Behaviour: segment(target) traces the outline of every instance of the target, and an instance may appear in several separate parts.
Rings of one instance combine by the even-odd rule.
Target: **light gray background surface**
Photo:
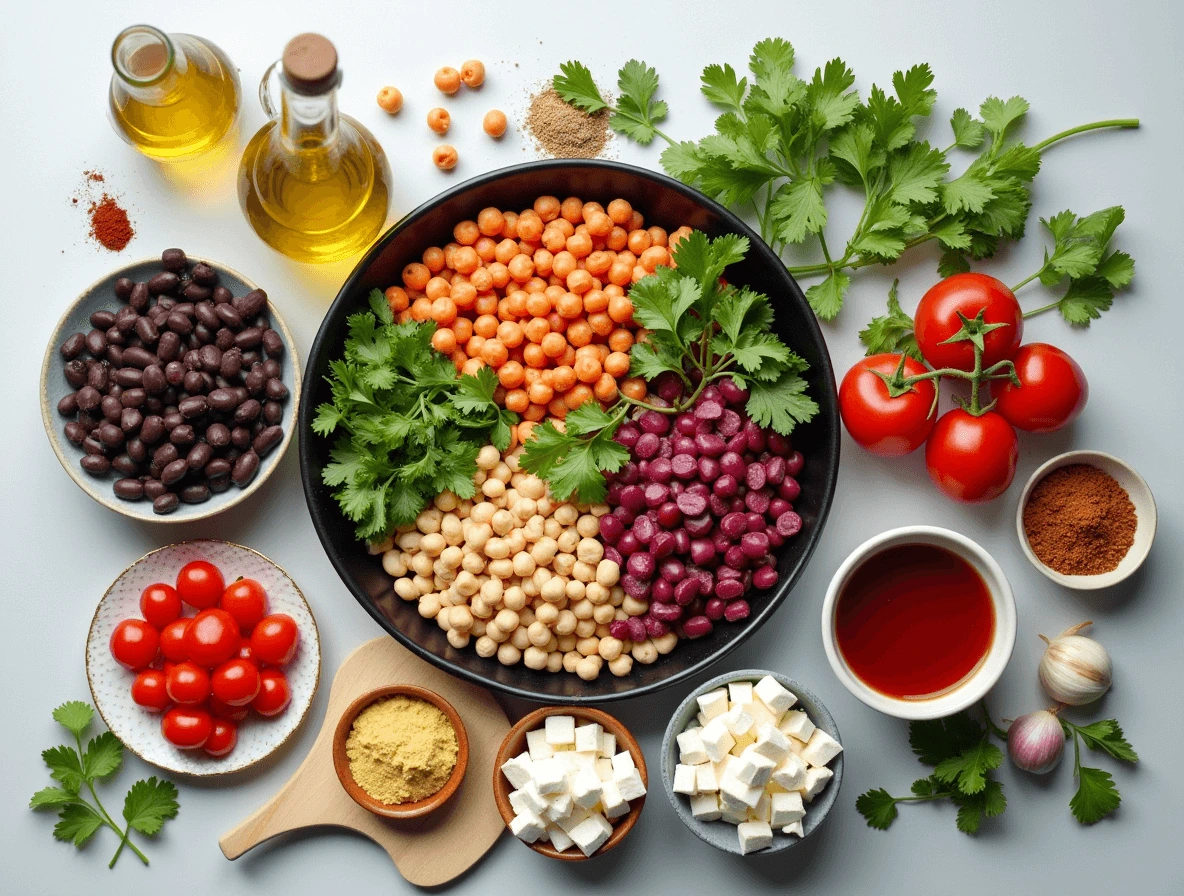
[[[289,893],[409,891],[384,854],[363,838],[332,831],[287,838],[231,864],[218,852],[217,837],[269,797],[300,762],[320,725],[332,672],[351,649],[381,632],[338,581],[312,530],[300,488],[295,449],[246,507],[185,527],[130,523],[89,500],[60,470],[42,431],[37,402],[38,371],[47,336],[66,303],[107,270],[173,245],[220,260],[258,281],[282,308],[304,355],[349,265],[309,268],[281,259],[255,237],[238,210],[232,166],[212,173],[204,187],[186,183],[123,145],[105,119],[109,44],[122,26],[141,21],[209,37],[241,68],[245,111],[242,144],[263,122],[255,84],[291,35],[319,29],[336,42],[345,76],[340,106],[373,129],[394,164],[392,219],[466,177],[534,157],[516,131],[496,145],[479,132],[482,113],[497,105],[519,121],[529,91],[569,58],[581,58],[607,86],[619,65],[634,55],[658,67],[671,114],[664,127],[679,139],[706,134],[714,115],[697,91],[698,73],[708,61],[743,65],[756,39],[784,35],[798,50],[799,76],[839,54],[855,69],[861,92],[917,61],[932,64],[939,94],[933,141],[945,146],[952,109],[1022,93],[1034,106],[1022,133],[1033,141],[1076,123],[1131,114],[1143,118],[1143,130],[1079,138],[1048,151],[1036,188],[1029,238],[981,267],[1013,283],[1038,265],[1043,245],[1036,217],[1123,203],[1128,211],[1118,242],[1138,260],[1136,284],[1091,331],[1072,331],[1052,314],[1030,322],[1026,336],[1058,343],[1080,361],[1091,381],[1090,404],[1066,433],[1021,439],[1020,471],[1008,495],[986,507],[959,507],[934,492],[919,456],[887,461],[862,453],[844,436],[842,472],[828,527],[806,574],[773,621],[713,672],[765,666],[798,678],[827,702],[844,736],[848,765],[842,794],[827,824],[807,843],[777,857],[747,861],[710,850],[679,824],[656,781],[641,824],[610,858],[574,865],[551,862],[506,837],[453,891],[460,893],[636,892],[1023,893],[1182,893],[1181,777],[1181,524],[1184,502],[1179,465],[1179,245],[1182,220],[1181,13],[1174,3],[983,2],[486,4],[481,16],[459,3],[210,2],[197,4],[12,2],[0,11],[4,194],[0,217],[0,293],[4,314],[5,411],[0,432],[3,573],[0,852],[3,893]],[[37,754],[62,735],[48,714],[62,700],[88,698],[82,648],[94,605],[113,577],[143,553],[168,541],[204,536],[226,538],[258,549],[285,567],[308,595],[322,629],[325,674],[310,722],[268,768],[227,781],[181,784],[181,814],[147,850],[149,870],[127,855],[108,873],[115,838],[106,830],[82,853],[51,839],[52,816],[26,810],[27,796],[48,781]],[[1044,704],[1034,672],[1042,645],[1037,638],[1089,617],[1114,658],[1116,686],[1100,706],[1078,718],[1117,716],[1144,760],[1137,769],[1113,767],[1124,801],[1114,818],[1084,830],[1069,816],[1070,763],[1040,781],[1001,769],[1009,810],[974,839],[956,832],[949,806],[908,807],[887,834],[869,830],[853,808],[855,796],[872,785],[903,793],[922,770],[908,751],[906,725],[866,709],[841,687],[825,662],[818,631],[821,600],[833,570],[858,543],[884,529],[909,522],[949,526],[981,542],[999,559],[1017,594],[1020,633],[1012,662],[990,701],[997,716],[1011,717]],[[1111,593],[1077,594],[1059,589],[1030,567],[1016,544],[1013,516],[1020,487],[1039,462],[1073,446],[1101,449],[1124,457],[1145,475],[1159,500],[1160,535],[1144,570]],[[861,271],[840,320],[825,331],[840,373],[860,355],[856,332],[880,308],[892,276],[900,276],[907,310],[936,278],[933,257],[922,252],[888,272]],[[472,57],[486,61],[487,85],[448,101],[461,164],[450,176],[432,168],[425,111],[441,102],[430,81],[434,69]],[[85,214],[70,201],[93,166],[130,209],[138,236],[123,254],[113,255],[87,241]],[[662,728],[685,688],[611,707],[639,735],[655,769]],[[407,98],[402,115],[390,120],[374,106],[374,93],[384,83],[398,84]],[[658,168],[658,151],[619,141],[612,152],[625,161]],[[154,771],[132,758],[107,792],[116,805],[131,781]],[[851,202],[832,215],[833,242],[841,242],[859,211]],[[1021,298],[1031,308],[1043,299],[1038,286]]]

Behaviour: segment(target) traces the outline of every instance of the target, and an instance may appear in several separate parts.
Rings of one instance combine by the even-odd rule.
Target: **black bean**
[[[208,300],[212,295],[212,289],[191,280],[182,291],[182,295],[190,301],[195,302]]]
[[[155,477],[148,477],[144,482],[145,495],[150,499],[154,500],[168,491],[167,487]]]
[[[86,336],[79,332],[72,335],[63,342],[59,349],[60,353],[65,359],[70,360],[76,359],[86,348]]]
[[[263,331],[257,327],[251,327],[238,332],[235,337],[235,345],[241,349],[246,350],[253,349],[260,345]]]
[[[244,296],[233,299],[232,303],[235,308],[244,319],[252,318],[257,315],[265,308],[267,301],[267,294],[262,289],[253,289]]]
[[[206,413],[209,407],[207,398],[203,395],[191,395],[191,397],[185,399],[178,404],[178,410],[183,417],[187,419],[194,419],[200,417]]]
[[[243,364],[247,369],[251,369],[262,360],[260,351],[255,350],[243,351]]]
[[[161,265],[167,271],[177,274],[185,270],[187,263],[186,253],[181,248],[166,248],[161,255]]]
[[[150,300],[150,293],[147,283],[141,282],[137,282],[133,287],[129,294],[128,301],[130,307],[141,313],[148,308]]]
[[[232,300],[232,295],[229,289],[223,286],[215,286],[212,297],[215,305],[229,304]]]
[[[273,359],[269,359],[263,362],[263,370],[264,374],[268,379],[282,377],[282,366],[278,360]]]
[[[117,448],[123,445],[125,440],[125,436],[121,428],[117,424],[110,422],[105,422],[99,426],[99,439],[107,448]]]
[[[147,458],[147,447],[141,438],[136,437],[128,440],[125,446],[125,451],[130,458],[138,464],[143,463]]]
[[[144,484],[137,479],[133,478],[125,478],[119,480],[114,483],[113,490],[116,496],[124,500],[134,501],[141,500],[144,496]]]
[[[237,403],[240,404],[246,401],[250,396],[248,391],[245,386],[239,385],[231,387],[236,396]]]
[[[282,355],[284,351],[284,343],[282,338],[276,330],[268,328],[264,330],[262,338],[262,345],[264,350],[269,357],[278,357]]]
[[[179,505],[179,497],[174,493],[165,491],[153,500],[153,512],[159,515],[163,515],[171,513],[175,511]]]
[[[146,315],[159,327],[163,327],[170,311],[162,306],[158,305],[152,307]]]
[[[110,423],[116,423],[121,419],[123,408],[120,398],[109,396],[104,396],[100,403],[100,408],[103,418]]]
[[[181,424],[170,431],[169,436],[170,442],[181,448],[186,448],[195,443],[197,437],[194,427],[188,424]]]
[[[231,484],[230,473],[224,473],[220,475],[208,478],[206,483],[211,493],[221,493],[227,491]]]
[[[262,313],[254,317],[250,324],[263,330],[266,330],[271,328],[269,316],[265,313]]]
[[[279,378],[272,378],[267,380],[265,387],[265,393],[268,399],[276,401],[282,401],[288,397],[289,392],[287,388]]]
[[[186,457],[187,464],[190,470],[196,472],[201,470],[211,461],[213,454],[213,449],[207,442],[199,442],[191,448]]]
[[[85,341],[87,350],[94,358],[101,359],[105,354],[107,343],[103,330],[93,329],[85,336]]]
[[[169,313],[165,323],[168,329],[180,335],[187,335],[192,332],[194,326],[192,320],[183,314],[174,311]]]
[[[182,360],[187,370],[196,371],[201,369],[200,356],[198,351],[190,349],[184,353]]]
[[[106,392],[109,382],[109,367],[105,363],[93,362],[88,364],[87,375],[87,383],[101,393]]]
[[[139,431],[145,419],[143,414],[138,410],[134,408],[127,408],[122,410],[121,417],[119,424],[120,428],[124,433],[129,434]]]
[[[235,410],[234,417],[234,422],[241,425],[251,423],[258,417],[262,410],[262,405],[258,400],[251,398],[239,404]]]
[[[238,330],[242,328],[243,324],[242,317],[232,304],[215,304],[215,310],[216,314],[225,325],[233,330]]]
[[[64,434],[69,441],[75,444],[81,444],[87,436],[86,428],[76,421],[70,421],[64,425]]]
[[[181,386],[187,371],[183,363],[179,361],[170,361],[165,367],[164,372],[167,383],[172,386]]]
[[[64,374],[67,381],[73,388],[78,389],[86,384],[86,375],[87,369],[85,361],[79,358],[75,358],[67,362],[64,369]]]
[[[232,348],[228,351],[223,352],[219,369],[220,375],[227,380],[234,380],[240,375],[242,367],[241,352],[238,348]]]
[[[179,425],[183,424],[184,419],[176,409],[170,410],[166,409],[166,413],[162,416],[162,421],[166,430],[170,431]]]
[[[99,407],[102,397],[98,390],[91,385],[87,384],[78,390],[76,397],[78,408],[84,411],[91,411]]]
[[[249,429],[244,426],[236,426],[231,431],[231,443],[241,451],[247,450],[250,446],[252,435]]]
[[[107,361],[116,368],[123,368],[123,348],[117,345],[109,344],[107,349],[106,356]]]
[[[214,344],[221,350],[225,352],[234,348],[234,334],[232,330],[227,327],[222,327],[215,332]]]
[[[167,389],[169,384],[164,370],[157,364],[153,364],[144,368],[141,379],[142,386],[149,393],[153,395],[162,395]]]
[[[77,396],[75,392],[71,392],[61,398],[57,405],[57,410],[59,414],[63,416],[72,417],[77,413],[78,409]]]
[[[101,421],[101,417],[90,411],[80,410],[78,415],[77,422],[82,425],[88,434],[96,428]]]
[[[99,476],[105,475],[111,470],[111,463],[105,456],[97,454],[88,454],[81,458],[80,465],[84,470],[92,475]]]
[[[124,391],[120,398],[120,400],[124,407],[141,407],[147,398],[147,394],[143,388],[132,388]]]
[[[120,399],[125,388],[117,383],[111,383],[108,387],[106,395],[110,397]]]
[[[152,276],[149,280],[147,285],[151,294],[158,295],[169,293],[176,289],[181,280],[178,274],[172,271],[166,270]]]
[[[189,484],[180,490],[180,500],[188,504],[200,504],[210,499],[211,492],[207,484],[201,483]]]
[[[235,394],[232,390],[225,388],[219,388],[210,392],[208,396],[208,402],[210,407],[217,411],[224,412],[228,412],[235,409],[238,404],[237,398]]]
[[[176,299],[169,296],[161,295],[157,301],[156,308],[167,314],[177,303]]]
[[[119,455],[112,459],[112,467],[125,476],[135,476],[138,472],[139,466],[128,454],[124,453]]]
[[[263,419],[266,424],[271,425],[279,424],[283,418],[283,408],[280,403],[273,401],[268,401],[263,404]]]
[[[124,363],[138,368],[143,369],[151,365],[160,363],[157,356],[143,348],[137,347],[129,347],[124,350],[123,357]]]
[[[91,434],[83,441],[82,446],[85,453],[89,455],[106,455],[106,447],[96,438],[96,434],[93,429]]]
[[[188,471],[188,465],[185,459],[181,458],[170,463],[163,468],[160,479],[166,486],[170,486],[180,481],[185,476]]]
[[[116,314],[112,325],[119,332],[123,334],[131,333],[134,329],[137,322],[140,318],[140,314],[133,308],[129,306],[123,306]]]
[[[171,312],[179,313],[188,318],[193,319],[194,315],[194,302],[184,301],[186,302],[178,302],[172,307]]]
[[[129,341],[116,325],[107,330],[104,334],[109,347],[112,346],[123,347],[129,344]]]
[[[114,370],[112,378],[116,384],[125,387],[136,387],[142,385],[143,377],[143,373],[139,368],[125,367],[121,367]]]
[[[259,468],[259,456],[253,451],[246,451],[235,461],[231,475],[232,481],[241,488],[249,483]]]
[[[100,309],[92,312],[89,319],[91,326],[95,329],[105,331],[115,324],[116,316],[114,312]]]
[[[146,344],[154,344],[159,340],[160,334],[158,327],[154,324],[150,318],[144,317],[140,317],[135,323],[135,331],[138,337]]]
[[[265,456],[278,445],[279,445],[283,438],[283,431],[281,427],[277,425],[267,427],[261,430],[255,437],[252,444],[253,451],[261,457]]]
[[[165,363],[169,363],[178,359],[181,354],[181,341],[179,336],[171,331],[165,331],[160,334],[159,341],[156,348],[157,353],[161,361]]]
[[[197,262],[191,271],[191,279],[202,286],[213,287],[217,282],[218,275],[212,267],[203,262]]]
[[[146,400],[143,406],[143,410],[145,414],[158,414],[162,413],[164,407],[164,403],[159,397],[153,396],[149,396]]]
[[[209,301],[199,301],[195,306],[194,312],[197,320],[211,330],[216,332],[222,326],[222,322],[216,313],[214,305]]]
[[[244,378],[244,383],[250,395],[255,396],[263,395],[267,382],[267,378],[261,368],[256,368],[251,370]]]
[[[161,439],[165,433],[165,428],[161,416],[153,414],[145,417],[141,425],[140,432],[140,437],[146,444],[153,444]]]
[[[129,299],[135,284],[130,278],[124,277],[120,277],[114,284],[113,290],[116,297],[125,302]]]
[[[204,324],[199,322],[195,326],[194,330],[189,339],[195,340],[197,344],[195,347],[199,348],[205,345],[215,343],[215,334],[216,330],[211,329]]]
[[[228,460],[224,458],[212,458],[206,465],[203,470],[203,474],[207,477],[211,479],[215,477],[229,474],[232,468],[232,463]]]
[[[207,393],[217,388],[215,378],[210,374],[202,370],[199,375],[202,377],[203,391]]]
[[[206,344],[199,349],[199,358],[203,370],[211,374],[220,372],[222,358],[223,352],[214,345]]]
[[[215,448],[223,448],[230,444],[231,436],[230,430],[225,424],[219,423],[213,423],[207,429],[205,435],[206,441]]]
[[[186,372],[183,381],[183,388],[187,393],[194,394],[201,392],[204,385],[200,371],[190,370]]]
[[[152,463],[162,469],[169,464],[179,459],[180,453],[176,445],[170,442],[162,445],[153,452],[152,459]]]

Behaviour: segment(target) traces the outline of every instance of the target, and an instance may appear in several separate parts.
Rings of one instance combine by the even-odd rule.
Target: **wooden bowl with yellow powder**
[[[457,790],[467,770],[469,748],[467,734],[461,718],[452,705],[432,691],[408,684],[378,688],[359,697],[344,711],[334,734],[333,760],[336,773],[348,795],[363,808],[383,817],[406,819],[426,815],[443,805]]]

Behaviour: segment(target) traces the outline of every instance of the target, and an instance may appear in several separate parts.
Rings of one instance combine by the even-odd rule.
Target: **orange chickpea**
[[[679,242],[687,237],[693,232],[690,227],[682,226],[669,236],[668,243],[668,247],[672,252]]]
[[[522,421],[515,427],[520,441],[524,444],[532,438],[535,424],[529,421]]]
[[[628,231],[643,229],[645,225],[644,222],[644,216],[636,210],[634,210],[627,225],[624,225]]]
[[[589,233],[594,236],[607,237],[612,231],[614,223],[610,217],[603,212],[593,212],[587,219],[586,223]]]
[[[565,294],[566,290],[561,284],[548,285],[544,292],[547,299],[551,302],[552,306]]]
[[[556,254],[552,266],[552,273],[557,277],[564,279],[577,269],[577,260],[569,251],[563,250]]]
[[[590,386],[580,383],[571,388],[564,396],[564,400],[570,410],[574,410],[593,398],[593,392]]]
[[[467,275],[473,273],[481,264],[481,260],[475,249],[470,246],[463,246],[454,252],[454,260],[453,267],[459,273]]]
[[[450,355],[457,350],[457,342],[455,334],[453,330],[446,328],[442,328],[436,330],[432,337],[431,342],[432,346],[438,351],[444,354]]]
[[[504,402],[507,392],[505,388],[499,384],[495,388],[492,397],[493,401],[496,403],[504,406]]]
[[[615,284],[609,284],[603,287],[603,291],[610,299],[615,296],[623,296],[624,294],[622,287]]]
[[[607,344],[611,351],[616,352],[627,352],[634,343],[634,337],[627,329],[620,328],[615,330],[609,335]]]
[[[558,227],[548,226],[544,231],[542,235],[542,246],[552,252],[557,252],[565,248],[567,239]]]
[[[498,319],[494,316],[490,314],[483,314],[474,321],[473,328],[475,334],[487,339],[495,336],[499,325]]]
[[[528,210],[518,217],[516,238],[529,242],[539,242],[544,228],[544,223],[538,213],[532,210]]]
[[[514,389],[522,385],[524,381],[524,370],[522,364],[513,360],[508,360],[498,368],[498,379],[501,385],[508,389]]]
[[[591,384],[597,381],[601,376],[603,372],[602,366],[599,361],[588,356],[577,358],[574,368],[578,379],[582,382]]]
[[[573,293],[581,295],[592,289],[594,285],[594,278],[585,270],[576,270],[569,275],[567,279],[567,288]]]
[[[433,163],[438,168],[445,171],[453,169],[458,164],[459,158],[458,153],[454,146],[447,144],[441,144],[433,149],[432,156]]]
[[[496,244],[494,256],[496,261],[504,265],[509,263],[519,252],[519,247],[517,242],[509,238],[505,238]]]
[[[515,388],[507,391],[505,402],[506,408],[520,414],[526,410],[530,404],[529,398],[527,392],[523,389]]]
[[[534,253],[532,258],[536,272],[540,275],[545,276],[550,274],[553,261],[553,256],[551,252],[545,248],[539,248]]]
[[[476,375],[485,365],[481,359],[470,357],[462,366],[461,373],[468,375]]]
[[[505,219],[500,210],[495,207],[486,207],[479,212],[476,223],[480,233],[486,236],[492,237],[502,235]]]
[[[397,323],[406,323],[413,320],[410,309],[408,309],[399,313],[396,318]]]
[[[526,300],[525,307],[526,312],[534,318],[544,318],[551,310],[552,304],[548,297],[543,293],[531,293]]]
[[[604,360],[603,365],[605,372],[614,377],[624,377],[628,372],[630,365],[630,359],[627,353],[621,352],[611,352]]]
[[[608,337],[616,327],[616,324],[606,312],[599,312],[588,315],[588,323],[596,337],[603,338]]]
[[[557,366],[572,366],[575,362],[577,349],[569,344],[563,355],[556,359],[555,360]]]
[[[483,84],[485,77],[485,66],[480,60],[472,59],[464,62],[461,67],[459,72],[459,76],[462,82],[469,88],[478,88]]]
[[[496,369],[507,362],[508,358],[508,351],[504,344],[495,338],[488,339],[482,348],[481,357],[489,366]]]
[[[643,400],[647,393],[647,386],[644,380],[640,377],[633,377],[624,380],[619,386],[621,393],[635,400]]]
[[[554,396],[554,391],[551,386],[544,383],[540,380],[529,387],[528,395],[532,403],[538,405],[545,405],[551,401]]]
[[[426,119],[429,129],[440,135],[444,134],[449,130],[450,124],[450,113],[446,110],[439,107],[430,109]]]
[[[452,327],[457,339],[458,343],[465,343],[473,336],[473,328],[472,321],[466,317],[458,317]]]
[[[554,368],[552,372],[552,383],[553,387],[557,392],[564,393],[573,387],[577,383],[578,379],[573,368],[566,365],[562,365]]]
[[[615,226],[606,239],[606,247],[614,251],[621,251],[627,247],[628,239],[628,233],[623,227]]]
[[[480,292],[487,292],[494,288],[495,284],[493,274],[489,268],[480,267],[470,275],[470,282],[474,289]]]
[[[670,255],[666,248],[662,246],[652,246],[641,254],[639,261],[639,265],[648,273],[653,273],[658,266],[670,266]]]
[[[566,247],[569,252],[577,258],[586,258],[593,250],[593,245],[592,238],[586,233],[575,233],[566,239]]]
[[[474,306],[477,298],[477,288],[471,283],[459,282],[451,286],[450,297],[458,309],[469,309]]]
[[[433,81],[436,87],[442,92],[449,95],[455,94],[459,90],[461,83],[461,75],[458,70],[450,66],[445,66],[438,69],[434,76]]]
[[[545,352],[539,344],[532,343],[525,346],[523,350],[525,363],[531,368],[540,369],[546,366],[549,360]]]
[[[627,296],[611,297],[609,301],[608,313],[612,320],[618,323],[626,323],[632,320],[633,312],[633,308],[632,303]]]
[[[510,321],[504,321],[498,326],[497,333],[497,337],[506,347],[511,349],[520,346],[524,340],[524,335],[521,326],[517,323]]]
[[[585,261],[585,270],[590,274],[594,276],[600,276],[607,273],[615,259],[615,255],[602,250],[597,250],[588,255]]]
[[[591,343],[594,333],[588,321],[584,320],[576,320],[569,324],[565,335],[569,344],[578,348],[589,345]]]
[[[530,422],[540,422],[546,417],[546,411],[545,407],[537,404],[530,404],[522,414],[523,419]]]
[[[517,223],[519,219],[519,215],[512,211],[503,211],[504,226],[503,227],[503,235],[509,238],[517,238]]]
[[[583,304],[580,297],[571,292],[562,292],[555,303],[555,308],[560,315],[566,319],[574,319],[580,316],[583,310]]]
[[[505,134],[508,125],[508,121],[504,112],[498,109],[492,109],[485,114],[482,120],[482,128],[487,135],[495,139],[499,139]]]
[[[607,294],[601,290],[597,289],[592,289],[583,295],[582,300],[583,307],[585,312],[592,314],[606,311],[609,303],[609,298]]]
[[[412,319],[421,322],[431,318],[432,300],[426,297],[420,297],[413,302],[409,310]]]
[[[544,223],[555,220],[560,215],[560,202],[557,197],[551,196],[541,196],[534,201],[533,206],[533,210]]]
[[[485,343],[486,339],[480,335],[474,335],[465,343],[464,350],[471,358],[479,358]]]
[[[545,317],[533,317],[526,322],[523,326],[523,331],[529,343],[536,345],[540,344],[545,336],[550,332],[550,327]]]
[[[516,281],[520,283],[524,283],[531,279],[534,272],[534,264],[532,260],[529,256],[522,254],[516,254],[507,265],[510,276]]]
[[[402,275],[404,285],[407,289],[421,291],[423,291],[432,275],[428,268],[425,265],[417,263],[408,264],[403,270]]]
[[[434,274],[438,273],[445,268],[445,255],[442,249],[438,247],[430,247],[424,251],[422,258],[424,266]]]
[[[490,293],[483,295],[479,295],[474,304],[473,309],[477,315],[495,315],[498,309],[499,298],[494,294]]]
[[[545,336],[540,344],[545,355],[549,358],[557,358],[562,354],[567,344],[565,338],[559,333],[552,332]]]
[[[402,287],[392,286],[387,289],[384,294],[390,308],[393,313],[399,313],[409,307],[409,298],[407,293]]]
[[[542,380],[544,369],[537,367],[529,366],[524,369],[524,379],[525,387],[528,391],[531,385]]]
[[[593,394],[599,401],[606,402],[613,401],[617,397],[619,389],[616,379],[611,375],[606,372],[599,378],[593,386]]]
[[[611,267],[608,273],[608,280],[613,284],[620,286],[628,285],[632,280],[632,273],[633,267],[632,263],[623,261],[618,259]]]
[[[571,222],[564,218],[559,218],[547,225],[551,228],[556,229],[563,235],[565,240],[576,232],[576,228]]]
[[[456,319],[457,313],[457,305],[451,298],[444,296],[433,300],[432,305],[431,318],[438,324],[442,326],[446,326],[452,323]]]
[[[450,355],[450,360],[459,373],[468,357],[464,352],[464,351],[459,348]]]
[[[628,247],[630,251],[639,256],[652,245],[652,240],[649,233],[644,230],[635,230],[629,233],[628,242]]]
[[[668,237],[667,233],[663,228],[656,226],[651,226],[647,232],[650,235],[651,245],[665,247],[668,243]]]
[[[546,318],[548,324],[552,332],[561,334],[565,332],[567,327],[568,321],[560,315],[556,311],[552,311]]]
[[[564,199],[561,205],[560,212],[563,218],[573,224],[577,224],[583,222],[583,201],[575,196]]]
[[[548,416],[562,420],[565,418],[569,411],[565,401],[561,396],[557,396],[548,403],[546,408]]]
[[[482,235],[476,242],[473,247],[482,263],[488,263],[495,260],[496,241],[490,237]]]
[[[451,288],[450,282],[442,276],[435,276],[429,280],[424,291],[428,299],[433,300],[450,294]]]
[[[488,265],[486,269],[491,279],[493,288],[504,289],[510,282],[512,278],[508,269],[505,264],[498,262]]]
[[[642,279],[650,273],[644,267],[639,264],[634,266],[631,276],[631,282],[635,283]]]
[[[526,306],[527,300],[530,294],[520,289],[508,294],[506,300],[508,309],[515,317],[520,318],[526,316]]]
[[[377,93],[377,104],[386,112],[392,115],[396,114],[401,110],[403,103],[403,96],[400,90],[393,86],[385,86]]]
[[[613,223],[619,226],[623,226],[631,221],[633,210],[631,205],[628,201],[618,198],[611,201],[607,208],[607,213]]]

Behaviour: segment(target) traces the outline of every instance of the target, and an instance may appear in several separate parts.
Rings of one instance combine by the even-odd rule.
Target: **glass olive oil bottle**
[[[301,34],[289,42],[281,59],[268,70],[260,87],[260,101],[272,120],[253,136],[243,154],[238,179],[239,199],[246,217],[257,234],[272,247],[295,260],[306,262],[334,262],[358,253],[370,244],[386,222],[391,174],[385,155],[375,137],[357,121],[338,112],[336,91],[341,79],[335,46],[320,34]],[[278,65],[279,107],[272,100],[270,83]]]

